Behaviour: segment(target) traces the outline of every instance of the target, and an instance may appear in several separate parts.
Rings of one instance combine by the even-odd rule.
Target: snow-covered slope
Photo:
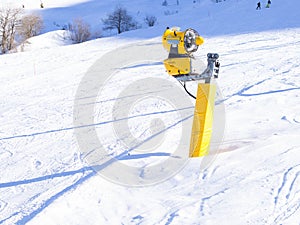
[[[149,36],[153,37],[161,35],[161,30],[168,26],[192,27],[196,29],[203,35],[215,35],[230,34],[254,32],[266,30],[273,30],[285,28],[293,28],[298,27],[298,13],[297,9],[298,3],[294,1],[288,1],[278,0],[273,3],[271,9],[264,9],[266,1],[262,1],[262,10],[255,11],[257,0],[246,1],[244,0],[231,0],[223,1],[217,4],[209,0],[201,0],[189,1],[179,0],[179,5],[177,5],[177,0],[167,0],[169,6],[162,6],[162,0],[147,0],[143,1],[135,0],[130,1],[124,0],[101,1],[95,0],[23,0],[2,0],[0,6],[13,5],[19,7],[23,4],[26,11],[39,13],[43,16],[45,24],[44,32],[54,30],[61,29],[74,19],[81,18],[91,25],[93,32],[95,36],[114,34],[117,32],[106,32],[102,31],[103,24],[102,19],[106,18],[108,14],[112,12],[116,6],[120,6],[125,7],[130,15],[145,29],[148,28],[143,19],[148,15],[152,15],[157,17],[157,23],[156,27],[161,29],[148,29],[143,32],[140,31],[134,34],[141,37],[145,37],[145,33]],[[40,2],[43,2],[44,8],[40,9]]]
[[[256,1],[234,0],[214,4],[207,0],[177,6],[161,7],[161,1],[97,1],[44,1],[45,9],[38,9],[39,1],[25,1],[26,7],[38,10],[46,17],[46,31],[54,30],[53,17],[57,23],[64,23],[85,12],[87,21],[95,21],[99,13],[99,19],[113,8],[114,3],[122,3],[141,20],[146,13],[156,14],[160,25],[121,34],[117,36],[97,39],[81,44],[64,46],[63,31],[56,31],[44,34],[31,40],[25,52],[0,56],[0,160],[0,224],[63,225],[92,224],[238,224],[300,224],[300,99],[300,66],[300,24],[296,17],[300,5],[298,1],[274,1],[270,9],[255,10]],[[77,90],[92,65],[105,54],[117,48],[140,41],[149,46],[160,41],[160,36],[167,25],[180,25],[182,29],[193,27],[203,34],[206,42],[199,50],[198,57],[204,59],[207,52],[219,52],[221,59],[221,72],[217,82],[221,92],[217,104],[224,104],[226,125],[224,138],[210,165],[203,167],[203,159],[193,158],[186,163],[183,169],[170,178],[155,184],[142,187],[123,186],[100,176],[84,160],[86,156],[80,150],[74,133],[77,129],[73,121],[74,102]],[[165,162],[181,139],[175,135],[181,132],[182,123],[179,114],[182,110],[191,123],[193,100],[189,100],[186,107],[179,110],[169,102],[159,97],[163,93],[181,89],[176,86],[176,81],[166,75],[162,63],[142,64],[128,67],[113,75],[123,80],[108,82],[97,98],[95,113],[97,117],[95,124],[98,134],[104,133],[106,150],[123,164],[145,168],[157,162]],[[167,143],[168,149],[155,148],[150,151],[136,151],[119,143],[126,142],[126,134],[111,142],[110,135],[115,136],[112,126],[121,126],[123,121],[128,122],[131,134],[138,140],[151,143],[151,135],[157,133],[162,146]],[[145,91],[137,86],[136,91],[141,97],[131,94],[118,98],[119,93],[136,79],[140,80],[150,77],[167,80],[160,87],[149,83]],[[128,99],[134,103],[127,115],[111,113],[107,110]],[[95,96],[88,96],[81,101],[87,105]],[[103,171],[116,163],[110,161],[103,166]],[[166,10],[179,12],[165,17]],[[186,96],[171,96],[172,102]],[[158,10],[153,11],[153,4],[158,4]],[[195,90],[195,83],[188,87]],[[126,172],[119,170],[120,177]]]

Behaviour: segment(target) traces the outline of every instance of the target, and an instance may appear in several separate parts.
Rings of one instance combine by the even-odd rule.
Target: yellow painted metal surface
[[[180,31],[179,28],[172,28],[170,29],[166,29],[163,35],[162,36],[162,43],[164,48],[169,52],[170,52],[171,46],[177,46],[177,54],[182,55],[186,54],[188,53],[185,48],[184,38],[186,31]],[[197,45],[201,45],[205,42],[204,41],[203,37],[199,36],[194,37],[196,38],[195,41]]]
[[[162,43],[165,49],[170,52],[170,49],[172,45],[176,45],[178,48],[178,54],[186,54],[186,52],[184,46],[184,32],[180,31],[176,29],[166,29],[162,37]]]
[[[216,86],[212,84],[208,84],[200,83],[198,86],[196,103],[195,107],[193,123],[192,130],[190,145],[190,157],[201,157],[209,154],[210,143],[212,134],[213,117],[214,107],[214,102],[216,91]]]
[[[179,58],[169,58],[165,60],[164,59],[164,64],[167,71],[169,75],[170,75],[174,76],[172,75],[188,74],[190,73],[191,63],[191,59],[188,57],[183,57]]]

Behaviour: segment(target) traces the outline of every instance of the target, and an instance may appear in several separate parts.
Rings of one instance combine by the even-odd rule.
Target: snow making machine
[[[177,79],[182,85],[187,93],[196,100],[190,144],[190,149],[189,153],[190,157],[201,157],[207,155],[209,151],[212,132],[214,106],[216,91],[216,87],[212,82],[213,79],[218,78],[220,65],[219,60],[219,55],[215,53],[207,53],[207,66],[200,73],[193,68],[198,66],[195,65],[196,59],[192,54],[198,50],[198,47],[204,43],[204,39],[193,29],[188,29],[184,31],[180,31],[180,29],[176,27],[170,28],[167,27],[162,37],[162,42],[163,46],[169,53],[168,58],[164,60],[164,65],[168,74]],[[198,81],[197,96],[192,95],[186,88],[186,83],[191,81]]]

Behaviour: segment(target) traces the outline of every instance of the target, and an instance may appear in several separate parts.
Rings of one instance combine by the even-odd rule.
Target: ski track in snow
[[[208,208],[210,207],[208,206],[207,205],[207,202],[211,199],[215,197],[217,197],[221,194],[223,194],[230,188],[226,188],[212,195],[202,198],[200,203],[200,207],[199,209],[201,213],[201,216],[205,216],[205,206],[207,206],[207,209]]]
[[[290,217],[300,208],[300,191],[299,187],[300,181],[300,164],[299,164],[292,167],[291,167],[283,173],[282,181],[280,186],[274,199],[274,213],[275,215],[274,224],[277,224],[288,219]],[[295,184],[298,183],[298,185]]]
[[[4,183],[0,183],[0,189],[4,188],[15,187],[15,186],[33,184],[35,183],[62,177],[73,176],[77,174],[83,174],[87,173],[87,175],[84,175],[75,182],[61,190],[54,195],[47,199],[44,199],[40,202],[32,204],[33,201],[37,196],[32,197],[29,199],[27,204],[31,205],[31,208],[37,208],[32,211],[28,209],[23,209],[23,210],[14,213],[8,217],[0,221],[0,225],[9,220],[21,217],[16,223],[17,225],[21,225],[25,224],[32,219],[46,208],[57,199],[70,191],[74,190],[76,187],[84,182],[97,173],[93,170],[96,168],[98,171],[108,166],[113,163],[115,159],[122,160],[128,160],[137,157],[131,156],[126,155],[131,151],[150,140],[158,135],[179,124],[186,120],[191,118],[194,115],[192,115],[178,121],[162,130],[152,135],[138,144],[125,151],[121,154],[103,164],[96,167],[89,167],[85,167],[81,169],[73,171],[68,171],[55,174],[47,175],[40,177],[29,179],[23,180]],[[139,158],[149,157],[152,153],[145,154],[139,155]],[[158,113],[174,112],[174,110],[168,111],[160,112]],[[16,136],[13,138],[20,138],[25,136]],[[154,112],[152,114],[156,114],[159,112]],[[45,134],[43,133],[36,133],[39,134]],[[162,156],[159,153],[158,156]],[[55,132],[53,131],[48,133]],[[26,212],[29,210],[29,213]]]
[[[30,179],[4,183],[0,183],[0,189],[19,186],[20,185],[31,185],[35,183],[44,181],[48,180],[52,180],[56,178],[62,178],[70,176],[73,176],[77,174],[83,174],[79,179],[70,185],[68,183],[70,182],[63,182],[67,185],[60,190],[60,186],[59,188],[53,187],[55,194],[46,198],[44,197],[42,200],[38,199],[44,191],[50,191],[46,189],[34,196],[29,198],[25,205],[21,206],[19,211],[15,212],[8,217],[0,221],[0,224],[4,224],[6,222],[12,223],[12,221],[16,221],[15,224],[20,225],[25,224],[32,219],[43,210],[47,207],[54,201],[66,193],[70,191],[75,189],[76,187],[95,174],[91,167],[87,167],[78,170],[65,172],[54,174],[44,176]]]
[[[31,212],[27,215],[23,215],[24,213],[22,212],[22,218],[17,221],[16,223],[17,225],[21,225],[25,224],[29,221],[31,220],[38,214],[47,207],[54,201],[66,193],[70,191],[75,189],[76,187],[84,182],[96,173],[92,172],[85,176],[84,176],[78,180],[78,181],[73,184],[69,186],[68,186],[59,192],[52,196],[48,199],[43,201],[41,205],[38,208]]]
[[[300,90],[300,87],[289,88],[285,89],[277,90],[271,90],[263,92],[257,93],[244,93],[250,90],[251,88],[256,87],[261,84],[262,84],[267,81],[271,79],[272,78],[267,78],[251,85],[247,86],[243,88],[237,92],[222,100],[217,101],[217,104],[223,103],[224,102],[235,96],[250,97],[264,95],[274,94],[277,93],[281,93],[289,91]]]

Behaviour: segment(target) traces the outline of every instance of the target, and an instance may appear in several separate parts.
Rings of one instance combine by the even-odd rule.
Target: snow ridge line
[[[281,193],[283,189],[286,184],[288,179],[287,178],[290,172],[297,167],[300,166],[300,164],[298,164],[296,165],[292,167],[291,167],[286,171],[285,172],[282,179],[281,185],[278,189],[277,195],[276,195],[274,199],[275,206],[275,208],[278,202],[279,196]],[[295,176],[293,180],[290,185],[289,189],[289,193],[286,195],[286,199],[288,199],[292,190],[294,186],[294,184],[297,178],[300,174],[300,171],[298,171]]]
[[[0,224],[2,224],[6,221],[14,217],[15,216],[16,216],[22,212],[16,212],[14,213],[8,217],[0,221]]]
[[[275,218],[273,223],[276,224],[285,220],[292,216],[300,207],[300,198],[295,200],[293,204],[289,206],[289,202],[290,198],[292,192],[295,187],[295,183],[300,176],[300,171],[297,171],[294,175],[294,177],[290,183],[287,192],[284,197],[285,197],[285,202],[281,204],[282,206],[278,208],[279,212]],[[286,171],[285,172],[283,176],[281,185],[278,189],[278,192],[274,199],[275,206],[274,211],[276,210],[276,207],[278,203],[278,200],[283,190],[287,183],[289,174],[290,174],[292,170],[299,166],[300,166],[300,164],[297,165],[292,167],[291,167]],[[300,190],[295,193],[296,194],[300,192]]]
[[[259,85],[265,82],[266,81],[272,79],[270,78],[266,78],[266,79],[259,81],[253,84],[243,88],[237,92],[229,96],[228,97],[221,100],[217,101],[216,102],[217,105],[222,103],[235,96],[250,96],[252,95],[245,94],[243,93],[254,87],[255,86]]]
[[[205,216],[204,209],[205,203],[206,201],[211,199],[212,198],[217,196],[221,194],[223,194],[228,190],[230,189],[228,188],[226,188],[216,193],[209,196],[205,197],[201,199],[200,207],[200,211],[202,216]]]
[[[292,88],[277,90],[270,91],[258,93],[248,94],[240,94],[240,96],[247,96],[245,97],[252,96],[256,96],[269,94],[278,93],[286,92],[287,91],[300,90],[300,87],[295,87],[297,88]]]
[[[278,189],[277,195],[276,195],[274,199],[275,206],[276,208],[276,204],[277,206],[279,196],[283,188],[287,181],[287,177],[289,173],[293,168],[294,167],[291,167],[284,173],[281,185]]]
[[[193,114],[191,115],[190,115],[176,122],[162,130],[150,136],[143,141],[142,141],[134,146],[129,148],[125,152],[120,154],[120,155],[116,157],[118,160],[122,160],[123,157],[128,155],[128,153],[132,151],[138,147],[142,145],[153,138],[162,133],[168,130],[185,121],[186,120],[187,120],[194,116]]]
[[[286,196],[287,201],[288,200],[290,196],[291,192],[294,187],[294,185],[296,181],[300,174],[300,171],[298,171],[295,176],[292,182],[291,183],[290,187],[289,188],[289,192]]]
[[[137,96],[140,96],[140,94],[134,94],[125,96],[121,97],[117,97],[108,99],[105,100],[92,102],[80,104],[82,106],[88,105],[99,104],[113,101],[125,99]],[[160,92],[164,92],[168,90],[158,90],[160,91],[155,91],[143,92],[143,94],[156,94]],[[85,100],[90,98],[94,98],[94,96],[90,96],[92,97],[86,97],[78,98],[78,100]]]
[[[0,183],[0,189],[2,188],[13,187],[21,185],[44,181],[50,179],[52,179],[62,177],[70,176],[74,175],[78,173],[82,173],[90,171],[94,171],[92,167],[83,167],[83,168],[76,170],[63,172],[49,175],[41,176],[43,177],[38,177],[30,179],[18,181],[9,182],[5,183]]]
[[[179,216],[177,212],[180,210],[178,209],[176,210],[170,214],[168,219],[165,225],[170,225],[173,221],[175,217]]]
[[[129,117],[112,120],[102,122],[91,124],[84,125],[73,127],[69,127],[58,129],[51,130],[38,132],[29,134],[24,134],[0,138],[0,141],[5,140],[9,140],[13,139],[31,137],[41,135],[65,131],[77,129],[90,127],[103,125],[107,124],[121,121],[135,118],[147,116],[152,115],[162,114],[175,112],[194,108],[193,106],[189,107],[185,107],[185,108],[169,110],[165,111],[155,112],[143,114],[131,116]]]
[[[294,203],[294,204],[289,207],[282,213],[277,216],[274,221],[274,224],[278,224],[278,223],[283,221],[287,219],[293,215],[294,215],[294,214],[300,207],[300,199],[297,199],[299,200]],[[282,224],[281,222],[280,224]]]
[[[246,97],[257,96],[271,94],[279,93],[296,90],[300,90],[300,87],[289,88],[285,89],[277,90],[272,90],[264,92],[258,93],[249,93],[251,94],[244,93],[254,87],[263,83],[266,81],[271,79],[272,78],[268,78],[263,80],[262,80],[254,84],[250,85],[231,95],[224,99],[217,101],[216,100],[216,105],[220,104],[235,96],[241,96]]]
[[[264,92],[258,93],[254,93],[250,94],[244,93],[247,91],[252,88],[265,82],[269,80],[271,80],[271,78],[267,78],[252,85],[249,85],[249,86],[242,89],[236,93],[231,96],[235,96],[236,95],[248,97],[251,96],[256,96],[270,94],[286,92],[287,91],[300,90],[300,87],[288,88],[287,89],[275,90],[272,91],[272,90]]]

